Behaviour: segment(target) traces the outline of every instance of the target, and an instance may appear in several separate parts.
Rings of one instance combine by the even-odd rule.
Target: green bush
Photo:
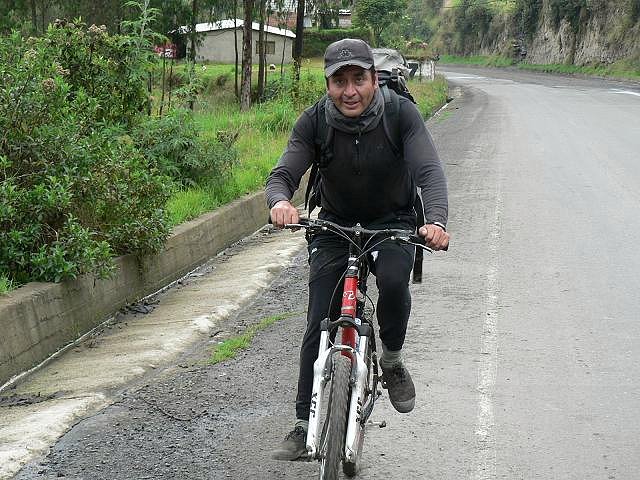
[[[42,51],[43,47],[62,69],[66,83],[71,87],[72,95],[81,90],[97,102],[95,120],[110,123],[128,123],[135,120],[139,113],[147,110],[149,100],[145,87],[147,72],[145,68],[146,54],[138,51],[133,38],[126,36],[107,34],[106,28],[93,25],[87,28],[81,23],[76,24],[63,21],[56,21],[56,25],[50,26],[43,39],[37,40],[31,39]]]
[[[0,275],[19,284],[33,280],[58,281],[91,272],[99,276],[107,276],[113,269],[112,255],[130,252],[143,253],[159,250],[168,234],[168,226],[163,209],[173,184],[143,155],[125,132],[145,117],[147,98],[144,88],[144,57],[138,55],[131,40],[127,37],[109,36],[103,29],[72,24],[59,23],[49,29],[43,37],[24,39],[16,33],[0,40],[0,219]]]
[[[191,111],[176,109],[161,117],[148,117],[138,125],[132,134],[133,141],[138,149],[145,153],[151,166],[163,175],[171,177],[175,182],[185,185],[191,185],[199,183],[214,176],[221,178],[228,174],[231,168],[237,159],[237,153],[233,145],[238,132],[229,131],[217,132],[214,139],[206,139],[202,137],[193,119]]]
[[[308,70],[302,72],[298,85],[295,106],[297,110],[301,110],[311,105],[321,98],[326,92],[326,83],[323,71],[315,72]]]
[[[331,43],[346,38],[359,38],[371,43],[371,36],[369,30],[365,28],[352,28],[348,29],[329,29],[325,30],[309,29],[304,29],[303,57],[308,58],[323,56],[327,46]]]

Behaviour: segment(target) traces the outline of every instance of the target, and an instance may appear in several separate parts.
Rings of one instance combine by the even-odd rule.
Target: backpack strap
[[[399,102],[400,104],[399,96],[385,84],[380,87],[385,103],[383,119],[383,125],[387,138],[390,143],[395,156],[400,158],[402,155],[402,141],[400,127]]]
[[[319,204],[319,199],[318,195],[320,186],[321,177],[319,173],[319,168],[325,166],[331,161],[333,154],[331,143],[333,139],[333,128],[327,124],[325,116],[325,108],[326,94],[322,99],[318,101],[315,110],[315,131],[314,146],[315,152],[312,166],[305,194],[305,206],[309,215]]]
[[[400,102],[398,94],[390,89],[387,85],[380,86],[385,102],[385,107],[383,119],[383,124],[386,135],[390,143],[396,157],[400,158],[403,154],[400,124],[399,104]],[[416,247],[413,269],[413,283],[422,283],[422,271],[424,251],[421,247]],[[414,200],[414,209],[416,213],[416,227],[419,228],[425,224],[424,208],[421,196],[416,189],[416,194]]]

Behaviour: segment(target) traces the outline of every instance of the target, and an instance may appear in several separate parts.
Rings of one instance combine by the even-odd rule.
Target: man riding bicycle
[[[345,39],[328,45],[325,54],[325,70],[327,96],[305,111],[296,122],[285,151],[267,180],[266,195],[272,221],[278,227],[299,222],[299,213],[290,201],[304,174],[315,162],[319,163],[318,203],[321,207],[318,217],[345,226],[361,225],[369,229],[389,228],[411,230],[416,228],[415,197],[419,188],[426,222],[417,230],[433,250],[448,248],[449,235],[446,231],[448,208],[446,180],[436,149],[418,110],[411,101],[399,96],[397,118],[401,140],[400,149],[394,146],[383,120],[386,102],[378,83],[371,49],[363,40]],[[379,293],[377,312],[382,351],[379,363],[391,403],[398,412],[409,413],[415,405],[415,388],[401,355],[411,307],[409,279],[414,260],[414,246],[385,241],[370,256],[371,270],[375,275]],[[307,327],[301,347],[295,425],[280,446],[272,452],[273,459],[294,460],[306,454],[306,440],[313,375],[313,364],[317,356],[321,322],[326,315],[335,288],[347,266],[347,250],[336,236],[318,234],[308,239],[310,272]],[[319,146],[317,140],[320,121],[326,123],[330,132],[325,145]],[[339,308],[339,298],[333,298],[332,312]]]

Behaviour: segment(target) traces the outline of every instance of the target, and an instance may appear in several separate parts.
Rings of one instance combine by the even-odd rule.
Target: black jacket
[[[349,134],[335,129],[333,136],[333,156],[328,165],[319,169],[322,179],[321,192],[321,206],[324,211],[354,223],[359,222],[365,225],[373,221],[413,209],[417,185],[420,189],[427,222],[438,222],[446,225],[448,208],[446,179],[432,139],[415,105],[407,99],[400,98],[399,115],[402,138],[402,158],[397,158],[381,123],[373,130],[359,135]],[[266,190],[267,203],[270,209],[277,201],[291,199],[303,175],[311,166],[316,155],[314,144],[316,137],[316,111],[318,103],[303,112],[295,124],[287,146],[277,165],[272,171],[267,181]]]

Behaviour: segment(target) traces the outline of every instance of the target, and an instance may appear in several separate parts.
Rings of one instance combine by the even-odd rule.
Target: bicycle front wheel
[[[344,455],[344,451],[349,394],[349,381],[351,370],[351,363],[349,359],[338,353],[334,358],[333,369],[326,417],[323,426],[320,441],[320,465],[319,480],[338,480],[340,467]]]

